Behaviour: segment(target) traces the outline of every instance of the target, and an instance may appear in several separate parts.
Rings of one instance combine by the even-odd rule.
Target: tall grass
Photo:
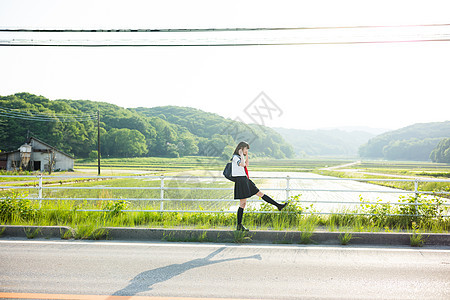
[[[160,201],[161,194],[159,189],[151,190],[143,188],[159,187],[161,183],[160,179],[142,178],[134,178],[85,180],[81,182],[60,181],[48,180],[48,184],[55,184],[70,187],[105,187],[104,189],[92,190],[75,189],[71,190],[53,189],[45,189],[42,197],[59,199],[50,201],[44,200],[40,202],[25,199],[29,197],[37,197],[37,192],[26,188],[18,190],[0,192],[5,199],[0,199],[0,224],[23,225],[55,225],[72,227],[75,231],[75,238],[101,238],[105,233],[98,229],[105,227],[153,227],[172,228],[176,227],[195,228],[235,228],[236,218],[235,213],[143,212],[129,212],[133,210],[159,210],[162,202],[165,210],[175,210],[179,211],[200,210],[227,211],[238,204],[233,199],[233,190],[164,190],[164,199],[185,199],[178,201]],[[290,204],[280,213],[267,203],[246,209],[244,216],[244,224],[251,229],[294,230],[301,231],[305,241],[313,240],[313,232],[319,228],[332,231],[350,232],[373,231],[450,232],[450,219],[441,215],[448,215],[448,209],[443,207],[438,196],[434,199],[418,197],[417,202],[425,205],[417,207],[414,205],[416,198],[404,198],[398,199],[406,205],[399,206],[383,203],[368,205],[362,203],[358,209],[341,209],[330,215],[318,215],[312,205],[306,206],[301,201],[301,195],[290,198]],[[198,157],[177,158],[179,159],[163,158],[115,159],[103,160],[103,167],[116,170],[122,168],[154,171],[178,171],[223,168],[221,164],[210,164],[210,158]],[[276,160],[254,159],[252,163],[252,170],[311,171],[328,166],[337,165],[348,161],[326,160]],[[449,172],[448,166],[426,164],[422,165],[401,163],[392,164],[370,163],[363,163],[354,167],[394,174],[411,175],[417,171],[438,172]],[[166,178],[163,185],[170,188],[187,187],[206,187],[233,188],[233,183],[225,181],[201,181],[194,178],[182,179],[170,179]],[[424,191],[449,191],[448,183],[421,183],[418,189]],[[407,183],[387,182],[393,186],[405,189],[413,189],[413,183]],[[349,177],[341,173],[321,170],[317,172],[340,177]],[[78,161],[76,165],[84,167],[97,167],[94,163],[87,161],[82,162]],[[202,201],[199,199],[229,199],[230,201],[220,202]],[[136,187],[132,190],[107,189],[107,187]],[[67,200],[71,198],[78,198],[83,200]],[[263,181],[254,180],[257,185]],[[14,181],[10,178],[3,179],[7,181]],[[99,200],[86,200],[93,197]],[[124,198],[134,199],[126,202]]]
[[[63,200],[45,202],[40,208],[38,202],[27,200],[24,194],[9,192],[5,199],[0,200],[0,223],[12,225],[47,225],[68,226],[74,229],[76,238],[99,238],[106,234],[99,229],[106,227],[198,228],[202,229],[219,228],[235,228],[237,216],[233,213],[224,213],[150,212],[126,212],[131,204],[123,200],[98,202],[102,204],[97,207],[105,211],[79,211],[83,204],[89,205],[93,202],[79,203],[74,205],[73,201]],[[384,204],[378,204],[370,206],[362,205],[358,211],[344,211],[340,214],[322,215],[316,214],[313,208],[302,205],[300,196],[294,196],[285,210],[280,213],[268,204],[262,204],[259,210],[266,213],[256,213],[255,209],[248,209],[244,215],[244,224],[252,230],[259,229],[288,230],[301,231],[304,235],[305,243],[313,241],[312,234],[318,227],[326,229],[349,232],[362,231],[404,230],[417,232],[418,228],[423,232],[450,232],[450,220],[437,214],[437,210],[432,208],[432,204],[423,212],[426,216],[396,216],[391,214],[399,214],[403,212],[398,208]],[[373,215],[349,215],[356,212],[363,213],[370,213]],[[416,206],[405,205],[411,208]]]

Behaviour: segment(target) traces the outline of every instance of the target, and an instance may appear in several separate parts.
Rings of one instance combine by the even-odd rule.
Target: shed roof
[[[75,157],[60,150],[55,147],[48,144],[39,139],[34,137],[30,137],[27,142],[28,143],[30,144],[33,139],[38,142],[58,152],[70,158],[75,159]]]

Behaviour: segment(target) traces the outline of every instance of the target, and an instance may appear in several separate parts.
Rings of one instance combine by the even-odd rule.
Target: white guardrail
[[[200,199],[166,198],[164,192],[171,190],[220,190],[233,192],[234,188],[202,187],[172,187],[164,185],[167,180],[199,179],[201,180],[210,179],[220,181],[227,181],[224,177],[210,176],[150,176],[146,175],[138,176],[93,176],[86,175],[80,176],[58,175],[0,175],[0,178],[18,178],[25,179],[30,178],[38,181],[38,183],[32,186],[28,185],[2,185],[0,181],[0,190],[12,190],[16,189],[25,190],[37,190],[37,197],[27,197],[24,199],[43,201],[43,200],[54,201],[59,200],[108,201],[116,201],[123,200],[132,202],[135,201],[161,201],[160,209],[156,210],[122,210],[125,212],[191,212],[214,213],[233,213],[236,211],[216,210],[170,210],[164,209],[164,202],[173,201],[193,201],[216,202],[235,202],[240,201],[235,199]],[[416,200],[415,203],[396,202],[346,201],[314,200],[305,200],[301,199],[301,203],[328,204],[336,204],[359,205],[363,204],[416,205],[414,206],[427,205],[418,201],[419,195],[436,195],[440,197],[450,195],[450,191],[442,191],[432,192],[419,190],[419,184],[429,182],[446,182],[450,184],[450,179],[372,179],[350,178],[324,177],[313,178],[307,177],[252,177],[252,179],[265,179],[286,180],[285,188],[264,188],[263,191],[284,191],[286,196],[285,201],[289,200],[292,192],[302,193],[307,192],[353,193],[372,193],[413,194]],[[414,190],[409,191],[397,189],[384,190],[346,189],[317,189],[295,188],[290,187],[291,180],[320,181],[343,181],[366,182],[409,182],[414,184]],[[58,198],[43,197],[43,190],[160,190],[160,198],[80,198],[74,197],[66,198],[56,197]],[[44,185],[43,178],[74,180],[76,179],[83,180],[128,179],[136,179],[159,180],[160,184],[156,187],[127,187],[95,186],[89,187],[65,186],[61,184],[58,186],[48,185]],[[372,215],[366,213],[312,212],[315,214],[345,214]],[[99,209],[81,209],[77,211],[106,211]],[[255,213],[276,213],[278,212],[256,211],[252,211]],[[442,202],[441,206],[450,206],[447,200]],[[249,202],[265,202],[262,200],[250,199]],[[68,182],[64,184],[75,184],[75,182]],[[58,184],[58,180],[51,184]],[[18,180],[15,184],[21,184]],[[0,199],[7,199],[4,197],[0,197]]]

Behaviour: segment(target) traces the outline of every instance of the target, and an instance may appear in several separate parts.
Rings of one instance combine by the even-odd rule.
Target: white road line
[[[0,244],[31,244],[54,245],[75,245],[98,246],[122,246],[157,247],[188,248],[224,248],[248,249],[291,250],[325,251],[327,250],[334,251],[338,250],[343,251],[366,251],[389,252],[412,252],[416,253],[420,252],[437,253],[450,253],[450,248],[448,249],[404,248],[392,248],[370,247],[328,246],[300,245],[296,246],[280,245],[241,245],[219,244],[210,244],[180,243],[160,243],[124,242],[108,242],[72,241],[40,241],[32,240],[34,241],[12,240],[0,240]]]

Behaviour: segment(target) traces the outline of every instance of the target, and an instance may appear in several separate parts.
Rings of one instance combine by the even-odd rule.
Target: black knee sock
[[[281,205],[275,201],[270,197],[268,195],[264,194],[262,198],[265,201],[275,206],[279,207]]]
[[[242,223],[244,209],[241,207],[239,207],[237,213],[237,225],[241,225]]]
[[[264,194],[262,198],[265,201],[275,206],[281,211],[286,205],[287,204],[282,204],[278,203],[275,201],[270,197],[265,194]]]

